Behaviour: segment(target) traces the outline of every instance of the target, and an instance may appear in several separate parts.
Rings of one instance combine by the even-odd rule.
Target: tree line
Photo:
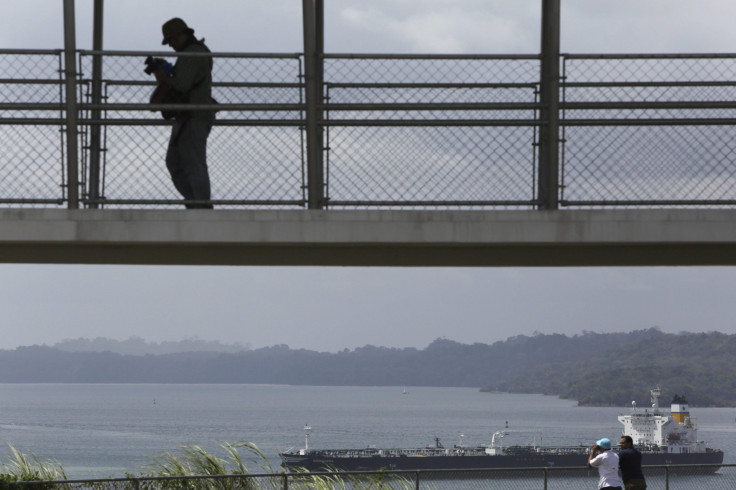
[[[654,328],[624,333],[603,334],[591,332],[570,336],[555,334],[518,335],[492,344],[463,344],[447,339],[437,339],[423,349],[368,346],[332,353],[290,348],[284,345],[233,352],[197,351],[166,354],[129,355],[110,352],[69,351],[47,346],[32,346],[0,351],[0,382],[7,383],[252,383],[310,385],[475,387],[485,391],[549,394],[576,400],[583,405],[628,405],[631,401],[648,402],[650,388],[659,385],[663,392],[663,402],[675,393],[685,394],[692,405],[732,406],[736,404],[736,369],[730,361],[736,354],[736,336],[717,333],[692,333],[666,334]]]

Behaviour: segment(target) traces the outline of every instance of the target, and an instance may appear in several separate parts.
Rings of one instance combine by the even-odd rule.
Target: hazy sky
[[[366,345],[424,347],[438,336],[468,343],[499,341],[516,334],[621,331],[658,326],[666,332],[716,330],[736,334],[735,268],[413,268],[175,267],[0,265],[0,348],[55,342],[68,338],[104,336],[121,340],[136,335],[151,341],[174,340],[191,337],[262,346],[280,344],[329,352]],[[326,51],[331,52],[455,53],[538,53],[541,0],[326,0]],[[733,32],[736,4],[733,0],[562,0],[562,51],[572,53],[735,52],[736,36]],[[297,52],[302,48],[301,0],[140,0],[113,0],[105,3],[105,50],[162,50],[160,24],[172,16],[183,17],[215,52]],[[0,0],[0,48],[63,48],[62,0]],[[77,0],[77,48],[91,49],[92,0]]]

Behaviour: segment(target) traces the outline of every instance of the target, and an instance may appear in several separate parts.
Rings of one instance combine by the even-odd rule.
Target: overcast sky
[[[665,332],[717,330],[734,334],[736,271],[732,268],[398,268],[176,267],[0,265],[0,348],[55,342],[69,338],[102,336],[121,340],[135,335],[151,341],[176,340],[193,337],[262,347],[277,344],[326,351],[370,345],[422,348],[439,336],[465,343],[498,341],[517,334],[629,331],[658,325]],[[539,52],[541,0],[326,0],[326,51],[331,52],[451,53],[527,54]],[[571,53],[734,52],[736,4],[733,0],[562,0],[562,51]],[[105,50],[162,50],[160,24],[174,15],[184,18],[215,52],[298,52],[302,45],[300,0],[113,0],[105,3]],[[0,0],[0,48],[63,48],[62,0]],[[91,49],[92,0],[77,0],[77,48]]]

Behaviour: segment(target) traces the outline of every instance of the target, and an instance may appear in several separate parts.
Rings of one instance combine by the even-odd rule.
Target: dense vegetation
[[[202,351],[217,352],[229,352],[234,353],[251,349],[250,344],[226,344],[216,341],[206,341],[195,337],[176,341],[149,342],[139,337],[131,337],[122,341],[98,337],[93,339],[78,338],[64,340],[53,345],[57,349],[70,352],[109,352],[127,355],[142,355],[151,354],[155,355]]]
[[[127,490],[165,490],[169,489],[208,490],[275,490],[284,488],[284,471],[273,468],[261,450],[252,443],[243,442],[234,444],[225,443],[220,447],[227,453],[223,459],[197,446],[182,446],[180,454],[166,453],[144,468],[145,472],[120,478],[84,482],[71,485],[61,464],[55,461],[41,461],[33,456],[29,457],[10,446],[14,457],[8,462],[0,462],[0,490],[22,488],[16,482],[37,482],[27,488],[47,490],[79,488]],[[376,475],[360,478],[342,474],[315,474],[301,472],[288,478],[288,487],[297,490],[330,490],[338,488],[348,488],[368,490],[387,488],[408,489],[416,488],[409,475]],[[256,465],[256,471],[252,471],[248,464]],[[245,449],[246,455],[241,454],[240,449]],[[43,483],[54,481],[65,483]],[[390,477],[390,485],[385,484]]]
[[[315,385],[480,387],[484,390],[548,394],[576,400],[585,405],[627,405],[633,400],[647,404],[650,388],[660,385],[664,403],[675,393],[684,394],[694,406],[736,406],[736,336],[717,333],[693,333],[665,334],[655,328],[624,333],[600,334],[589,332],[573,336],[555,334],[512,337],[502,342],[466,345],[440,338],[422,350],[411,348],[400,349],[370,346],[333,353],[289,349],[286,345],[236,352],[199,351],[157,355],[126,355],[110,352],[70,352],[53,347],[35,346],[0,352],[0,382],[141,383],[257,383]]]
[[[43,481],[66,480],[67,478],[62,466],[57,461],[49,461],[45,462],[33,457],[22,453],[12,446],[10,447],[13,457],[9,462],[0,463],[0,490],[19,488],[13,484],[20,482],[30,482]],[[34,485],[32,488],[45,490],[50,487],[43,485]]]
[[[285,345],[231,353],[208,351],[136,356],[104,352],[70,352],[47,346],[22,347],[11,351],[0,351],[0,382],[91,382],[112,383],[116,382],[187,383],[263,383],[305,385],[418,386],[478,387],[498,383],[526,370],[549,363],[573,360],[586,360],[602,343],[611,346],[624,346],[636,339],[642,340],[662,335],[656,331],[643,331],[631,333],[607,334],[588,333],[576,336],[553,335],[517,336],[491,345],[479,343],[468,345],[440,338],[422,350],[411,348],[400,349],[370,346],[333,353],[326,353],[300,349],[294,350]]]
[[[666,403],[676,393],[686,395],[690,403],[697,406],[736,406],[736,365],[732,362],[736,355],[736,336],[717,333],[699,334],[683,333],[675,335],[660,334],[655,341],[639,340],[628,345],[598,350],[603,354],[586,362],[575,361],[560,363],[553,363],[528,370],[499,383],[495,388],[508,391],[550,394],[576,400],[583,405],[628,405],[633,401],[649,403],[649,389],[657,385],[662,387],[662,401]]]

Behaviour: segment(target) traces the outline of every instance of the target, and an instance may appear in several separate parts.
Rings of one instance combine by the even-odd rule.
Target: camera
[[[159,68],[163,68],[170,77],[172,74],[172,65],[163,58],[153,58],[152,56],[148,56],[144,61],[145,65],[144,72],[149,75],[150,75]]]

